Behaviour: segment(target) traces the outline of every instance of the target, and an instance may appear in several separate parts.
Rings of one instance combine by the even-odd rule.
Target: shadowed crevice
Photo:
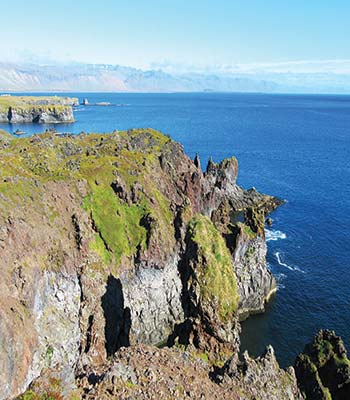
[[[130,346],[130,341],[129,337],[131,326],[131,316],[129,307],[124,308],[124,299],[121,281],[109,274],[106,285],[106,291],[101,300],[105,321],[105,346],[108,357],[113,355],[120,348]]]

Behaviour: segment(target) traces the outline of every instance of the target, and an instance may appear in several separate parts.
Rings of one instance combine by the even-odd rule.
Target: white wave
[[[306,272],[297,266],[295,266],[294,269],[299,272],[304,273]]]
[[[286,234],[278,230],[273,230],[265,229],[265,232],[266,242],[271,241],[276,241],[280,239],[286,239]]]
[[[291,266],[281,260],[280,253],[276,251],[275,256],[277,260],[278,264],[292,271],[297,271],[302,273],[306,273],[303,270],[296,266]]]

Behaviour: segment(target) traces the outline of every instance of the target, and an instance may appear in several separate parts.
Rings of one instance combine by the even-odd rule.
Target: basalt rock
[[[185,351],[176,347],[159,349],[148,345],[138,345],[120,349],[113,358],[102,365],[91,367],[77,377],[78,388],[74,395],[87,399],[109,399],[113,398],[124,399],[202,399],[245,400],[249,399],[270,400],[302,400],[303,398],[297,386],[294,370],[290,367],[286,371],[280,368],[273,353],[273,349],[269,347],[264,355],[253,361],[246,353],[242,362],[238,362],[233,357],[221,368],[213,366],[209,361],[206,353],[198,353],[189,348]],[[37,380],[32,385],[32,390],[42,395],[46,394],[53,379],[49,375]]]
[[[73,108],[71,107],[78,105],[78,100],[79,99],[53,96],[15,96],[8,95],[0,97],[0,122],[19,123],[67,123],[74,122]]]
[[[310,344],[306,345],[304,351],[297,358],[295,364],[295,370],[299,385],[305,397],[311,400],[326,400],[330,399],[339,400],[345,400],[350,398],[350,360],[348,359],[346,350],[342,340],[333,331],[321,330],[314,338]]]
[[[9,107],[7,115],[7,118],[2,120],[2,122],[17,123],[69,123],[74,122],[74,116],[72,107],[67,106],[63,107],[58,107],[54,106],[50,107],[34,106],[30,108],[23,109],[16,107]]]
[[[252,190],[246,191],[236,184],[238,165],[234,157],[217,164],[210,162],[205,173],[201,171],[199,158],[194,162],[185,155],[181,146],[152,128],[102,135],[59,136],[51,132],[26,138],[16,138],[0,132],[0,266],[2,273],[0,284],[0,399],[12,398],[21,393],[33,382],[32,388],[42,380],[58,379],[60,385],[74,392],[74,384],[84,393],[106,380],[108,369],[125,346],[153,345],[167,342],[188,348],[194,354],[205,354],[213,363],[229,355],[237,357],[239,344],[239,314],[261,310],[275,282],[266,268],[263,223],[266,214],[279,204],[279,200]],[[213,383],[209,377],[208,388],[214,388]],[[134,375],[128,369],[127,374],[133,380]],[[164,348],[164,358],[170,357]],[[125,366],[117,373],[124,374]]]
[[[286,370],[280,368],[277,361],[272,347],[268,346],[264,354],[256,359],[252,359],[247,352],[244,353],[241,361],[237,363],[235,358],[228,360],[217,378],[227,385],[233,385],[237,387],[237,391],[243,393],[245,399],[274,400],[302,400],[303,397],[298,387],[294,369],[290,367]]]

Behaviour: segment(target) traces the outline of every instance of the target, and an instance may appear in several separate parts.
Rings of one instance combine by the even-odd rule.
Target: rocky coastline
[[[253,359],[246,353],[239,359],[240,321],[252,313],[263,312],[266,302],[276,289],[275,279],[267,267],[264,223],[268,214],[284,202],[279,199],[253,190],[245,190],[237,185],[238,161],[233,157],[216,164],[211,159],[203,173],[198,155],[193,161],[186,156],[181,145],[151,128],[105,134],[56,135],[50,132],[25,138],[18,138],[0,132],[0,242],[2,278],[0,288],[0,399],[185,399],[300,399],[347,398],[337,396],[349,393],[349,361],[339,338],[328,331],[299,357],[295,368],[281,369],[270,346],[260,358]],[[325,376],[330,361],[337,380],[337,386],[332,388]],[[315,390],[322,395],[335,397],[309,397]],[[305,384],[309,373],[314,379]]]
[[[73,106],[77,106],[79,104],[78,99],[65,97],[51,96],[26,96],[0,95],[0,122],[7,122],[12,124],[21,123],[70,123],[74,122]]]

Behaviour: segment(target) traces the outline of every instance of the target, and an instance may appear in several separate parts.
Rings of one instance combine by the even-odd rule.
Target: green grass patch
[[[111,261],[111,256],[107,248],[106,247],[104,242],[98,233],[96,233],[92,241],[90,241],[89,246],[90,250],[94,252],[100,256],[105,265],[109,265]]]
[[[90,210],[94,223],[105,245],[114,253],[117,266],[120,262],[122,256],[130,256],[136,252],[139,246],[145,249],[146,239],[146,229],[139,224],[145,212],[143,205],[128,205],[122,202],[115,194],[112,188],[109,186],[91,183],[92,192],[84,201],[84,205],[85,209]]]
[[[236,312],[238,305],[239,296],[238,296],[236,279],[232,263],[232,259],[229,251],[221,234],[215,227],[209,218],[197,213],[189,224],[188,230],[191,240],[197,244],[199,252],[199,271],[197,271],[197,277],[203,298],[213,302],[218,302],[219,311],[219,317],[224,321],[231,318],[232,314]]]

